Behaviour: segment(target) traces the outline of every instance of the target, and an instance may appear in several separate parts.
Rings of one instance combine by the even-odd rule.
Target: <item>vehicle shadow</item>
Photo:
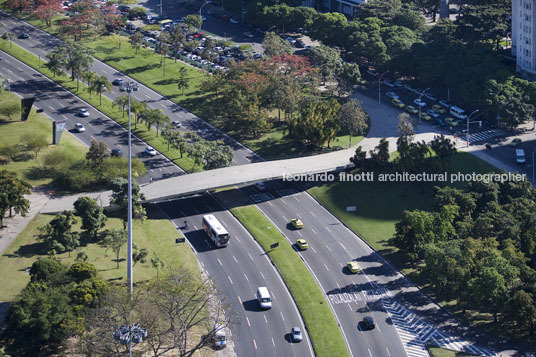
[[[243,301],[242,305],[246,311],[260,312],[263,311],[260,307],[258,301],[255,299],[250,299],[252,300]]]

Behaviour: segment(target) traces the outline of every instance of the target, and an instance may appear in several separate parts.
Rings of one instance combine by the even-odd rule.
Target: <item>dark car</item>
[[[19,34],[18,37],[20,39],[28,39],[30,37],[28,33],[24,32],[23,32]]]
[[[123,152],[119,149],[118,148],[114,148],[113,150],[112,148],[111,155],[113,157],[119,157],[123,156]]]
[[[371,330],[375,328],[375,324],[373,318],[370,316],[365,316],[363,319],[363,327],[367,330]]]
[[[116,78],[118,79],[113,79],[115,80],[111,83],[114,85],[118,85],[119,87],[122,83],[123,85],[123,79]]]
[[[304,41],[300,39],[296,41],[294,45],[296,46],[294,47],[301,48],[305,48],[306,45]]]

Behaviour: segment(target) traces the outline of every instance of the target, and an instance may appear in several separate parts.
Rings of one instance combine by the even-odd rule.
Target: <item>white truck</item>
[[[214,345],[215,349],[222,349],[226,347],[226,334],[224,326],[218,323],[217,323],[215,328],[214,339]]]

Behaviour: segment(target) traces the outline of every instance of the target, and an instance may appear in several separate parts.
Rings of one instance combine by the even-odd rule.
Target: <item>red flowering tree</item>
[[[51,22],[53,17],[59,13],[60,13],[62,9],[61,0],[38,0],[35,9],[33,13],[35,17],[46,23],[45,24],[49,27],[51,26]]]
[[[31,0],[10,0],[5,2],[4,3],[4,7],[5,6],[9,9],[14,12],[22,12],[31,10],[33,7],[33,1]]]

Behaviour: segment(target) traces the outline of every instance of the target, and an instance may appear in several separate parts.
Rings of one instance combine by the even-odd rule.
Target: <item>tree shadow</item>
[[[35,158],[35,157],[32,153],[24,152],[13,157],[13,161],[18,162],[24,162],[29,161]]]
[[[98,46],[94,49],[98,52],[101,52],[109,55],[115,51],[115,48],[110,48],[102,46]]]
[[[160,66],[158,63],[154,63],[156,64],[153,64],[141,66],[136,67],[125,70],[124,73],[128,75],[136,73],[138,73],[150,70],[156,68]]]
[[[178,82],[178,79],[169,78],[167,79],[161,80],[153,83],[156,85],[164,85],[173,84]]]
[[[23,257],[27,258],[32,257],[38,255],[46,255],[46,246],[44,242],[35,242],[37,243],[28,244],[20,247],[15,251],[13,255],[16,257]]]

